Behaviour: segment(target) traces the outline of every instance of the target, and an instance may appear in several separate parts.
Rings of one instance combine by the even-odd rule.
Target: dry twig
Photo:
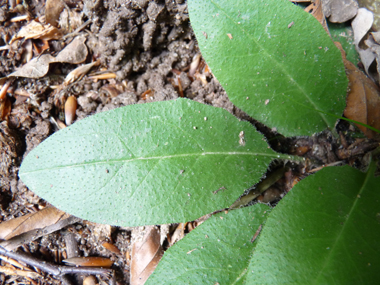
[[[0,246],[0,254],[25,263],[31,266],[33,266],[45,272],[55,276],[61,278],[63,282],[67,283],[68,282],[65,275],[70,274],[74,274],[78,273],[83,274],[91,274],[95,275],[97,274],[104,275],[110,278],[110,284],[115,284],[114,275],[114,271],[111,269],[96,268],[86,267],[73,267],[56,265],[46,262],[25,254],[16,252],[11,252]]]

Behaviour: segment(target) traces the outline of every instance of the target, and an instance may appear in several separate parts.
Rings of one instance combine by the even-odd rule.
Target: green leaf
[[[96,222],[117,225],[130,226],[190,221],[215,210],[230,206],[246,189],[258,182],[271,160],[280,156],[268,147],[262,135],[257,132],[250,123],[239,120],[225,110],[184,99],[129,106],[98,114],[82,120],[50,137],[35,149],[25,158],[19,173],[22,180],[31,190],[57,207],[76,216]],[[244,143],[239,136],[244,131]]]
[[[216,214],[194,230],[179,242],[167,250],[164,255],[158,266],[148,280],[146,284],[244,284],[246,276],[248,264],[254,250],[257,242],[252,240],[259,228],[265,221],[270,210],[268,206],[260,204],[254,206],[228,212],[228,214],[222,213]]]
[[[329,31],[330,31],[333,41],[337,41],[340,42],[343,48],[346,53],[346,58],[354,64],[357,65],[360,60],[360,58],[358,52],[357,52],[354,44],[353,31],[350,23],[334,23],[328,22]]]
[[[373,171],[362,173],[347,166],[342,167],[328,167],[300,182],[284,198],[271,213],[263,230],[253,258],[249,268],[248,278],[251,284],[377,284],[380,279],[380,190],[380,178],[374,178]]]
[[[191,22],[203,56],[214,74],[225,89],[231,101],[238,107],[259,121],[287,136],[302,135],[309,135],[327,128],[333,128],[337,119],[343,112],[348,81],[340,53],[320,24],[310,15],[287,0],[254,0],[250,1],[240,0],[235,1],[227,0],[216,1],[208,0],[192,0],[188,3]]]

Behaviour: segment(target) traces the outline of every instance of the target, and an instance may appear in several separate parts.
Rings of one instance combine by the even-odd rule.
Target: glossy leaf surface
[[[206,221],[180,241],[166,251],[155,272],[151,275],[146,284],[244,284],[246,278],[247,268],[257,242],[253,238],[259,227],[264,224],[270,209],[267,205],[257,204],[253,206],[231,211],[226,214],[223,212],[215,215]]]
[[[380,245],[379,241],[380,231],[380,178],[373,178],[373,172],[364,173],[347,166],[342,167],[326,167],[314,175],[308,177],[295,186],[290,193],[285,196],[271,213],[263,230],[254,255],[248,270],[248,284],[376,284],[380,277]]]
[[[22,164],[19,174],[23,182],[34,192],[60,209],[79,217],[101,223],[129,226],[189,221],[216,210],[230,206],[247,188],[258,182],[271,160],[279,156],[268,147],[262,135],[257,132],[250,123],[239,120],[225,110],[184,99],[174,101],[158,102],[141,105],[133,105],[98,114],[82,120],[50,137],[29,153]]]
[[[238,107],[259,121],[287,136],[302,135],[309,135],[327,128],[334,128],[337,116],[341,116],[345,105],[346,88],[348,83],[340,53],[320,24],[309,14],[287,0],[259,0],[247,1],[243,0],[233,1],[193,0],[188,3],[191,23],[194,30],[203,56],[214,74],[225,89],[231,101]]]

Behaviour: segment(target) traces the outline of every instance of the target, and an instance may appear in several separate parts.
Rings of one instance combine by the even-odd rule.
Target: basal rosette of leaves
[[[292,159],[288,155],[278,154],[269,148],[264,138],[249,122],[241,121],[226,111],[185,99],[128,106],[92,116],[54,134],[29,153],[22,163],[19,176],[30,189],[58,208],[76,216],[96,222],[124,226],[148,225],[190,221],[217,210],[228,208],[245,190],[258,183],[272,161],[279,158]],[[374,165],[367,174],[346,166],[326,168],[296,185],[274,209],[260,204],[215,215],[167,252],[157,270],[148,282],[152,284],[182,283],[199,284],[275,284],[283,283],[314,284],[334,283],[343,284],[373,284],[379,279],[380,249],[377,240],[380,235],[379,217],[380,209],[379,178],[374,178]],[[340,116],[343,110],[346,81],[340,55],[330,41],[310,16],[287,0],[269,1],[194,1],[189,2],[190,16],[203,55],[235,104],[253,117],[287,135],[299,135],[312,134],[335,126],[335,116]],[[165,277],[167,272],[178,274],[168,281]],[[196,277],[191,280],[189,271]]]

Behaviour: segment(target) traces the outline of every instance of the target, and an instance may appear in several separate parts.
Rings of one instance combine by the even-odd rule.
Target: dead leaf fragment
[[[9,220],[0,224],[0,239],[4,240],[8,240],[11,238],[31,230],[42,228],[55,224],[61,220],[68,218],[70,215],[54,207],[47,207],[35,213],[27,214],[27,215]]]
[[[42,53],[50,48],[49,44],[47,40],[41,40],[42,44],[43,45],[37,45],[33,42],[32,41],[32,45],[34,49],[37,53],[39,55],[43,54]]]
[[[376,42],[379,44],[380,44],[380,32],[372,32],[371,34],[373,38],[375,41]]]
[[[377,82],[379,82],[380,80],[380,44],[378,43],[379,41],[374,37],[379,37],[379,32],[375,33],[370,33],[370,35],[367,40],[364,41],[364,42],[369,48],[375,56],[376,61],[377,65]]]
[[[368,70],[370,66],[375,59],[375,55],[371,49],[363,49],[360,44],[364,37],[368,32],[371,28],[374,20],[374,17],[372,12],[364,8],[360,8],[355,18],[351,23],[354,35],[354,41],[355,47],[359,54],[362,62],[364,66],[366,72],[368,75]]]
[[[143,100],[145,100],[149,98],[149,97],[153,97],[154,95],[154,91],[150,89],[147,90],[141,94],[140,98]]]
[[[346,66],[348,73],[350,91],[347,98],[347,105],[344,114],[347,118],[366,124],[380,130],[380,91],[374,82],[367,77],[351,63],[347,63],[353,67],[351,68]],[[369,138],[373,138],[379,134],[360,125],[356,126]]]
[[[43,24],[34,20],[27,25],[21,28],[21,30],[14,36],[10,42],[11,45],[15,40],[16,40],[24,38],[25,39],[31,39],[52,40],[56,40],[61,38],[62,34],[58,29],[54,27],[49,24]]]
[[[23,44],[25,51],[22,55],[23,60],[21,61],[24,63],[26,63],[33,59],[33,43],[31,39],[27,40]]]
[[[69,258],[62,261],[70,265],[78,266],[97,267],[104,267],[108,268],[111,267],[114,262],[110,259],[109,258],[97,257],[75,257],[73,258]]]
[[[115,73],[111,72],[108,72],[108,73],[93,75],[89,76],[88,79],[95,80],[93,81],[108,79],[113,79],[117,77]]]
[[[190,63],[189,74],[190,76],[194,76],[194,75],[198,68],[201,58],[201,54],[199,53],[197,53],[193,58],[191,64]]]
[[[102,246],[112,252],[116,254],[121,254],[121,253],[117,246],[115,246],[115,245],[108,242],[104,242],[103,244],[102,242]]]
[[[36,78],[40,78],[44,76],[48,73],[50,63],[55,62],[55,58],[49,54],[45,54],[41,56],[33,59],[23,66],[14,72],[7,76],[10,77],[19,77]]]
[[[163,254],[163,250],[160,243],[160,233],[158,228],[154,226],[147,226],[144,235],[141,240],[137,240],[133,243],[132,250],[131,272],[131,276],[130,285],[137,285],[144,284],[148,277],[152,274]]]
[[[41,237],[54,232],[58,231],[63,228],[80,221],[80,219],[72,216],[67,217],[69,218],[62,219],[56,223],[45,227],[42,229],[38,228],[19,235],[12,238],[8,240],[0,242],[0,246],[7,250],[13,250],[24,244],[31,242]]]
[[[377,0],[356,0],[361,8],[366,8],[374,13],[374,22],[372,26],[372,29],[375,31],[379,31],[380,29],[380,8],[379,1]]]
[[[316,0],[304,9],[307,13],[311,13],[321,24],[327,33],[330,34],[326,23],[326,19],[322,8],[322,1],[320,0]]]
[[[261,231],[262,227],[262,225],[260,224],[257,230],[251,240],[251,243],[253,243],[257,238]]]
[[[2,86],[1,85],[0,94],[0,100],[2,100],[6,98],[6,95],[9,88],[12,82],[13,81],[9,80]]]
[[[27,277],[35,279],[39,279],[42,280],[43,276],[35,272],[16,269],[10,267],[4,266],[0,266],[0,273],[3,273],[9,276],[13,275],[14,276],[20,276]]]
[[[33,17],[32,18],[31,14],[27,13],[29,14],[17,16],[10,19],[10,22],[14,22],[27,21],[31,20]]]
[[[69,73],[66,77],[64,81],[64,84],[68,84],[72,83],[81,78],[90,71],[93,66],[99,65],[99,61],[96,61],[94,62],[80,66],[75,69]]]
[[[60,16],[61,13],[64,8],[64,6],[63,1],[59,0],[47,0],[45,6],[45,18],[47,23],[53,26],[58,28],[58,24]]]
[[[86,39],[83,37],[77,37],[68,45],[55,57],[48,54],[43,55],[33,59],[23,66],[14,72],[7,76],[10,77],[17,77],[36,78],[40,78],[44,76],[48,73],[50,63],[61,62],[75,64],[83,63],[86,59],[88,52],[87,48],[85,44]]]
[[[0,121],[6,120],[9,116],[11,112],[12,106],[10,99],[7,97],[6,97],[2,100],[0,100]]]
[[[179,223],[177,227],[173,233],[171,237],[169,242],[169,246],[171,246],[175,243],[179,241],[183,238],[184,238],[185,234],[185,229],[188,223]]]
[[[280,179],[285,173],[285,172],[289,170],[287,167],[282,167],[269,174],[266,178],[256,185],[256,187],[240,197],[228,208],[232,209],[236,209],[246,205],[250,202],[255,199]]]
[[[198,249],[196,248],[193,249],[187,252],[187,254],[190,254],[194,251]]]
[[[0,259],[1,259],[6,262],[15,267],[17,267],[24,270],[29,270],[29,268],[25,266],[16,260],[9,257],[8,256],[0,255]]]
[[[86,38],[83,36],[78,36],[60,52],[59,53],[56,57],[56,61],[74,64],[78,64],[83,63],[86,59],[88,54],[88,50],[86,45],[85,44]]]
[[[323,7],[323,11],[326,17],[329,18],[329,21],[335,23],[342,23],[347,21],[353,18],[357,13],[358,9],[358,5],[357,1],[353,0],[322,0]]]
[[[380,130],[380,91],[377,85],[362,72],[352,63],[346,59],[343,49],[340,43],[335,42],[336,45],[341,51],[349,82],[349,92],[347,98],[347,105],[344,114],[347,118],[363,123]],[[379,136],[379,134],[361,125],[356,124],[359,129],[369,138],[374,138]]]
[[[77,106],[77,100],[74,96],[70,96],[66,99],[64,110],[65,108],[65,121],[68,126],[72,124],[75,119]]]
[[[59,25],[61,29],[65,34],[73,32],[83,24],[82,17],[83,19],[83,12],[79,12],[72,10],[71,10],[66,9],[61,12],[58,26]]]

